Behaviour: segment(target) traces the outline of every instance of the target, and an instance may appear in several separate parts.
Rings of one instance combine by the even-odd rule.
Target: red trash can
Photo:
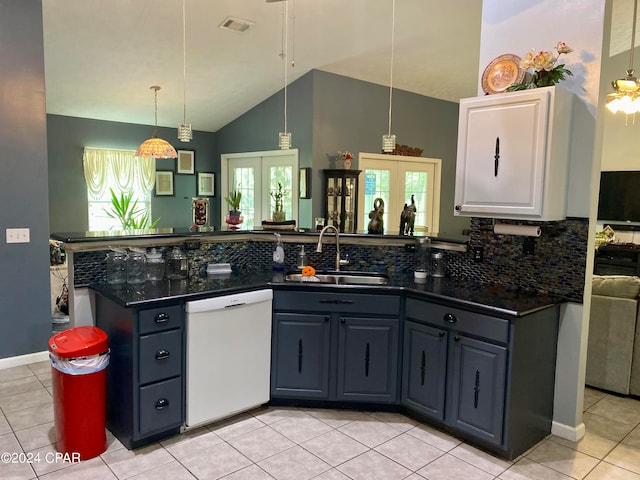
[[[106,432],[105,428],[106,406],[106,368],[109,362],[109,353],[106,333],[97,327],[81,326],[62,331],[49,339],[49,349],[52,368],[52,374],[56,443],[56,451],[69,455],[72,460],[85,460],[99,455],[106,450]]]

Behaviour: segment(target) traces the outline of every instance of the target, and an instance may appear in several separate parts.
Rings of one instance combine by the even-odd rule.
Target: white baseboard
[[[48,351],[43,351],[24,355],[4,358],[0,359],[0,370],[17,366],[26,365],[30,364],[49,360],[49,355]]]
[[[580,424],[574,427],[557,422],[553,420],[552,425],[551,433],[562,438],[564,438],[573,442],[576,442],[584,437],[585,433],[585,427],[584,423],[580,423]]]

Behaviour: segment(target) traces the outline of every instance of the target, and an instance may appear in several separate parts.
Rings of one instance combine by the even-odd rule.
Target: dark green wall
[[[49,287],[48,239],[49,235],[45,99],[42,12],[40,0],[1,0],[0,6],[0,146],[2,153],[0,183],[0,266],[0,306],[0,358],[22,355],[46,350],[51,330],[51,313]],[[30,243],[6,244],[6,228],[30,228]]]
[[[135,150],[142,141],[150,137],[154,126],[113,122],[55,115],[47,115],[49,170],[49,209],[50,227],[52,232],[74,232],[85,231],[88,227],[87,194],[82,165],[83,147],[107,148]],[[191,225],[191,199],[196,196],[196,175],[174,175],[175,197],[152,197],[152,210],[154,218],[161,217],[157,227],[185,227]],[[165,128],[160,127],[158,131],[158,136],[168,141],[177,149],[195,150],[195,171],[219,172],[219,157],[215,153],[215,134],[207,132],[193,131],[193,141],[185,144],[177,140],[177,129]],[[175,170],[176,159],[157,159],[156,170]],[[216,214],[220,210],[215,205],[220,197],[212,197],[212,213]],[[211,219],[214,225],[220,222],[216,217]]]

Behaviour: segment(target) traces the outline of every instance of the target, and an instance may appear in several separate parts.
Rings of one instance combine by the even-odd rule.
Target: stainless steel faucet
[[[340,271],[340,264],[348,264],[348,260],[344,260],[344,261],[340,259],[339,234],[339,230],[335,226],[331,225],[327,225],[321,230],[316,250],[317,253],[322,253],[322,241],[324,233],[329,229],[333,229],[335,232],[336,254],[335,265],[335,271]]]

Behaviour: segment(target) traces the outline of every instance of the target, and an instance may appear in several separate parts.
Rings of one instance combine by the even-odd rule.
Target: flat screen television
[[[598,220],[611,223],[640,223],[640,171],[606,171],[601,173],[598,212]]]

